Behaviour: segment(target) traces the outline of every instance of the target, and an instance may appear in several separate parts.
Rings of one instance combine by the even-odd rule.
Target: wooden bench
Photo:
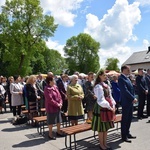
[[[23,110],[20,112],[26,116],[30,115],[29,114],[28,110]]]
[[[26,116],[28,121],[27,120],[27,124],[30,124],[30,119],[28,110],[22,110],[21,113]]]
[[[121,123],[122,115],[122,114],[117,114],[115,119],[114,122],[116,124],[116,128],[114,129],[109,130],[108,132],[113,132],[111,131],[117,130],[118,132],[119,127],[119,123]],[[96,131],[94,131],[94,138],[96,138]]]
[[[119,129],[118,124],[121,123],[122,118],[122,114],[117,114],[115,119],[114,122],[115,123],[117,124],[116,129],[117,127],[117,131]]]
[[[33,120],[36,122],[37,126],[37,132],[42,135],[44,135],[45,131],[45,124],[47,120],[47,116],[41,116],[37,117],[33,117]]]
[[[39,112],[40,116],[42,116],[46,115],[46,108],[40,108]]]
[[[70,144],[69,148],[70,146],[70,150],[71,149],[71,145],[73,142],[76,150],[76,134],[79,133],[86,131],[91,130],[91,124],[83,123],[84,124],[79,124],[77,125],[64,128],[61,129],[62,132],[66,134],[65,139],[65,144],[66,148],[68,148],[67,143],[67,138],[69,135],[70,142],[69,146]],[[71,137],[72,139],[72,134],[74,137],[74,141],[72,141]]]
[[[44,127],[46,120],[47,122],[47,117],[45,116],[39,116],[37,117],[33,117],[33,120],[36,122],[37,126],[37,130],[39,134],[44,135],[45,129],[45,125]]]
[[[77,144],[76,138],[76,134],[79,133],[84,132],[90,130],[91,130],[91,124],[83,123],[84,124],[75,125],[77,126],[72,126],[64,128],[61,129],[61,130],[65,135],[66,133],[65,140],[65,144],[66,148],[68,148],[67,143],[67,138],[69,135],[69,148],[71,149],[72,144],[73,142],[76,150],[76,142]],[[116,115],[116,118],[114,122],[115,123],[117,124],[115,131],[117,129],[118,131],[118,125],[121,121],[122,115],[120,114],[118,115]],[[94,137],[95,139],[96,135],[94,130],[94,135],[91,137]],[[72,142],[72,135],[74,136],[74,140]]]
[[[61,113],[62,121],[62,123],[63,127],[67,127],[69,125],[70,127],[70,121],[68,119],[68,113]]]
[[[21,108],[22,110],[26,110],[26,106],[24,105],[22,105]]]
[[[39,134],[44,135],[45,133],[45,129],[47,126],[46,122],[47,120],[47,116],[44,115],[44,116],[33,117],[33,119],[36,123],[37,125],[37,130]],[[68,123],[66,119],[64,122],[62,121],[63,128],[65,124],[67,127],[67,123]],[[45,112],[45,107],[44,109],[43,107],[41,111]],[[65,118],[66,117],[69,115],[65,114]]]

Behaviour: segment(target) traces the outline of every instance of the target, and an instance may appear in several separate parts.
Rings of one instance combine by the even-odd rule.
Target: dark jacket
[[[143,94],[145,94],[145,91],[148,90],[148,89],[145,78],[142,76],[138,75],[136,79],[136,83],[138,92],[138,95]]]
[[[31,84],[26,84],[26,95],[29,102],[35,102],[37,98],[36,94],[35,89]]]
[[[57,83],[57,86],[60,93],[63,101],[66,100],[66,92],[63,82],[61,78],[59,78],[56,83]]]
[[[132,103],[135,97],[134,90],[134,88],[130,80],[131,79],[129,79],[125,76],[122,74],[121,74],[118,80],[118,84],[120,89],[120,97],[121,95],[120,100],[122,106],[127,106],[132,105]]]
[[[112,90],[112,95],[115,101],[118,102],[120,101],[120,89],[118,85],[118,82],[111,81],[113,82],[111,82]]]
[[[150,75],[146,75],[146,77],[145,78],[148,89],[150,95]]]

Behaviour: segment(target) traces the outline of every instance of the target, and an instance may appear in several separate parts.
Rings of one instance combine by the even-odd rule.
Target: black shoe
[[[110,147],[105,150],[112,150],[112,148]]]
[[[143,115],[142,118],[148,118],[148,116]]]
[[[124,138],[121,139],[125,142],[131,143],[132,141],[127,138],[124,139]]]
[[[64,135],[63,134],[59,134],[57,131],[56,134],[58,137],[64,137]]]
[[[100,150],[108,150],[106,149],[108,148],[104,149],[100,146],[99,145]]]
[[[48,138],[51,140],[56,140],[56,137],[50,137],[48,134]]]
[[[136,136],[132,136],[130,133],[128,136],[129,139],[136,139]]]
[[[0,114],[3,114],[3,111],[1,111]]]
[[[138,119],[142,120],[142,117],[138,117]]]

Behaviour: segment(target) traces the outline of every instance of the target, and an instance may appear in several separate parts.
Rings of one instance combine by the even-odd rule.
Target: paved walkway
[[[12,150],[16,149],[20,150],[66,150],[64,142],[65,142],[65,138],[64,137],[58,138],[54,141],[49,141],[47,137],[48,133],[48,129],[46,129],[46,132],[45,137],[40,136],[37,132],[36,128],[26,125],[17,125],[15,126],[11,124],[12,117],[12,113],[3,113],[5,114],[0,114],[0,150]],[[135,117],[132,124],[131,129],[132,134],[137,136],[137,139],[133,139],[131,143],[126,143],[121,141],[120,136],[120,129],[119,131],[115,131],[109,132],[108,138],[108,142],[111,147],[115,150],[150,150],[150,123],[147,123],[149,119],[137,120]],[[88,139],[84,140],[87,136],[88,137],[93,135],[93,131],[86,131],[88,132],[81,133],[76,135],[77,139],[78,140],[83,139],[83,140],[78,142],[77,145],[77,149],[84,150],[86,149],[91,150],[98,150],[99,148],[98,140],[97,140],[92,137]],[[54,131],[56,130],[54,127]]]

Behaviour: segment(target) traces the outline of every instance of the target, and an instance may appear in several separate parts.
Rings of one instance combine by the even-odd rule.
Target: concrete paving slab
[[[48,138],[48,129],[46,129],[46,132],[44,137],[40,135],[37,133],[37,129],[32,127],[28,125],[17,125],[15,126],[11,124],[12,117],[12,113],[3,113],[5,114],[0,114],[0,150],[12,150],[16,149],[21,150],[66,150],[65,145],[65,139],[64,137],[58,138],[54,141],[50,141]],[[120,130],[116,130],[108,133],[108,144],[115,150],[150,150],[150,123],[147,123],[149,119],[145,119],[139,120],[135,118],[134,117],[131,127],[131,133],[136,136],[137,136],[137,138],[132,140],[132,143],[128,143],[124,142],[121,141]],[[76,139],[82,141],[77,142],[77,149],[82,150],[88,149],[89,150],[98,150],[99,148],[99,144],[98,139],[94,139],[93,137],[86,139],[84,138],[91,136],[93,136],[93,131],[85,131],[87,132],[80,133],[76,135]],[[55,127],[54,129],[54,133],[56,131]],[[71,148],[74,149],[74,147]]]

